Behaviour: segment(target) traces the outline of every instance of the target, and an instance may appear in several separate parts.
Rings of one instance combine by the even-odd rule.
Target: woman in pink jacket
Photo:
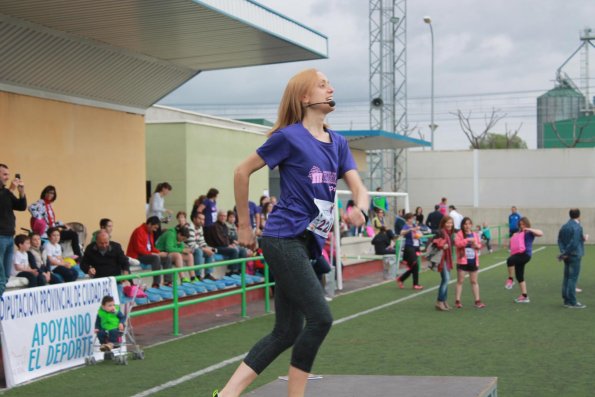
[[[439,249],[442,250],[441,254],[441,258],[437,269],[441,276],[441,283],[438,290],[438,297],[435,306],[437,310],[444,311],[450,310],[450,307],[447,302],[448,286],[450,278],[450,272],[453,267],[453,261],[451,248],[452,244],[452,237],[454,229],[454,224],[453,219],[447,215],[442,218],[440,222],[439,230],[433,240],[433,244]]]
[[[485,304],[481,301],[480,296],[478,280],[479,254],[481,247],[481,241],[479,235],[472,230],[473,226],[472,220],[468,217],[464,217],[461,223],[461,230],[455,235],[455,241],[457,264],[457,274],[456,297],[455,306],[462,309],[461,296],[465,274],[468,273],[471,286],[475,301],[475,308],[485,308]]]
[[[450,280],[450,272],[453,268],[452,263],[452,253],[451,249],[452,245],[452,235],[454,231],[454,222],[450,216],[445,215],[440,222],[440,229],[432,241],[432,242],[438,249],[442,250],[442,255],[438,264],[438,271],[440,274],[440,287],[438,287],[438,298],[436,301],[436,310],[445,311],[451,310],[447,303],[448,292],[448,283]]]

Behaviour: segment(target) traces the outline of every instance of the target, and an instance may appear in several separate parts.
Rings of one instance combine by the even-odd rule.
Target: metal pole
[[[241,288],[242,292],[241,297],[242,297],[241,308],[241,316],[244,318],[248,317],[247,316],[247,301],[246,280],[246,263],[245,261],[241,263]]]
[[[433,27],[431,23],[429,23],[430,30],[431,34],[431,126],[430,124],[431,132],[431,150],[434,151],[434,133],[435,129],[434,116],[434,63],[434,40]]]
[[[434,120],[434,62],[435,64],[434,57],[434,35],[433,31],[432,20],[430,16],[424,16],[423,21],[429,26],[431,35],[431,121],[430,125],[431,135],[431,150],[434,151],[434,134],[436,127]]]
[[[589,87],[590,83],[589,74],[589,47],[590,41],[586,41],[584,46],[585,56],[585,74],[584,78],[585,78],[584,82],[585,90],[585,108],[587,112],[590,112],[592,108],[591,104],[593,99],[590,96],[590,92]],[[585,34],[586,40],[590,40],[591,29],[585,29]]]
[[[343,279],[341,261],[342,256],[340,240],[341,239],[340,226],[340,216],[338,208],[338,191],[335,195],[334,216],[334,235],[335,241],[334,243],[336,255],[336,273],[337,289],[342,291],[343,287]],[[332,267],[332,259],[330,264]],[[346,193],[351,194],[349,191]],[[331,253],[332,255],[332,248]]]
[[[179,308],[178,285],[178,273],[174,273],[172,278],[173,296],[173,336],[180,336],[179,329]]]

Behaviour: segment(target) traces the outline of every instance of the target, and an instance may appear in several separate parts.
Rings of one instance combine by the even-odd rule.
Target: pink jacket
[[[438,270],[440,273],[445,265],[449,271],[453,269],[451,246],[451,241],[450,234],[445,229],[441,229],[433,239],[433,244],[439,249],[443,250],[442,258],[438,266]]]
[[[467,265],[467,258],[465,253],[465,249],[468,242],[464,235],[462,230],[456,234],[455,239],[456,254],[457,260],[457,264],[463,265]],[[473,232],[473,236],[477,244],[479,244],[480,248],[475,250],[476,266],[479,267],[479,253],[481,246],[481,241],[477,233]]]

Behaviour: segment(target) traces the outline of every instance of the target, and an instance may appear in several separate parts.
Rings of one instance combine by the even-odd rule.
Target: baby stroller
[[[93,344],[90,355],[85,358],[85,365],[94,365],[97,363],[95,355],[103,351],[104,361],[112,360],[118,365],[127,365],[129,356],[135,360],[143,360],[145,356],[143,350],[136,342],[130,316],[131,311],[135,304],[135,296],[133,299],[119,306],[120,310],[125,317],[124,326],[124,330],[120,334],[119,342],[112,350],[102,351],[102,344],[97,335],[94,336]],[[135,293],[138,290],[134,289]]]

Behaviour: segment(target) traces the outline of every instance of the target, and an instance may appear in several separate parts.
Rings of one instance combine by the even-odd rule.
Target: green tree
[[[479,142],[479,149],[526,149],[527,145],[525,141],[517,135],[511,136],[504,134],[493,133],[489,133]]]
[[[477,130],[476,127],[472,126],[471,119],[471,111],[465,115],[459,108],[456,113],[452,113],[457,117],[462,130],[466,137],[470,143],[470,149],[480,149],[480,144],[488,135],[490,130],[492,130],[498,122],[506,116],[506,114],[502,114],[499,109],[493,109],[490,115],[484,115],[484,127]]]

